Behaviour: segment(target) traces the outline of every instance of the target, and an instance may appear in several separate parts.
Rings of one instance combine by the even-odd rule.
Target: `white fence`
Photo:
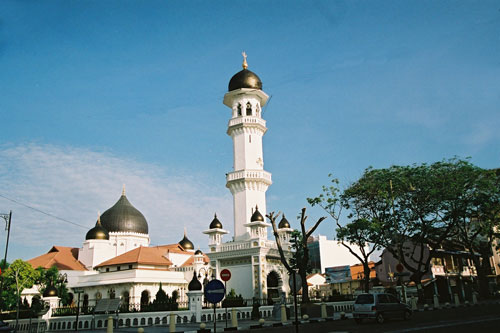
[[[144,312],[123,313],[117,316],[113,316],[119,327],[143,327],[157,325],[166,325],[170,324],[170,314],[174,313],[177,324],[193,322],[194,320],[193,313],[187,310],[182,311]],[[47,320],[37,319],[25,319],[19,320],[19,325],[18,332],[49,332],[69,330],[75,329],[76,321],[74,316],[62,316],[60,317],[53,317]],[[110,315],[100,314],[94,315],[80,315],[78,322],[78,329],[90,329],[92,328],[101,329],[106,327],[107,317]],[[344,302],[327,302],[327,306],[332,306],[335,312],[352,312],[354,301],[346,301]],[[243,320],[251,318],[252,307],[238,307],[236,310],[238,320]],[[201,313],[201,322],[213,322],[214,318],[214,309],[203,309]],[[260,306],[259,310],[261,318],[270,318],[273,314],[273,306]],[[226,319],[226,308],[216,308],[216,320],[221,321]],[[15,326],[15,320],[8,320],[10,326]],[[228,309],[228,319],[231,320],[231,309]],[[288,306],[294,306],[289,303]]]

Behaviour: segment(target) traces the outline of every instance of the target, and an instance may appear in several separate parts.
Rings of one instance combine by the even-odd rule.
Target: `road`
[[[389,332],[393,333],[400,332],[486,332],[500,332],[500,304],[491,304],[469,307],[465,307],[422,312],[415,312],[411,320],[408,321],[398,320],[389,321],[381,325],[374,322],[369,322],[358,325],[352,319],[327,322],[304,324],[299,326],[299,333],[308,332],[320,333],[327,332],[350,332],[355,333],[360,332]],[[239,331],[244,332],[262,333],[271,332],[276,333],[280,332],[292,333],[296,331],[294,326],[267,328]]]

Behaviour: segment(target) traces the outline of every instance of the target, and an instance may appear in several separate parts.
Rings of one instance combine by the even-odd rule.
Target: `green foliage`
[[[226,307],[230,308],[235,307],[241,307],[246,306],[246,302],[244,300],[241,294],[240,295],[236,295],[235,289],[231,289],[229,293],[226,296],[222,303],[222,307]]]
[[[290,259],[290,267],[295,270],[299,270],[300,265],[304,262],[304,257],[303,236],[301,232],[295,229],[291,235],[290,241],[293,255]],[[306,273],[312,273],[312,268],[309,262],[309,258],[307,258]]]

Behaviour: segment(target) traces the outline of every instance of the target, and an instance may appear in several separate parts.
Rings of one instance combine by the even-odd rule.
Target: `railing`
[[[239,118],[234,118],[229,120],[228,127],[230,127],[242,124],[258,124],[264,127],[266,126],[266,121],[260,118],[252,117],[237,117]]]
[[[250,249],[251,245],[251,244],[247,242],[248,243],[228,243],[220,245],[218,252],[230,251],[248,249]]]
[[[241,170],[237,171],[231,172],[226,175],[226,181],[228,182],[236,180],[245,178],[246,179],[263,179],[269,182],[272,182],[271,175],[270,173],[264,170]]]
[[[123,304],[120,308],[120,313],[144,312],[172,311],[180,311],[187,310],[190,302],[178,302],[180,301],[173,303],[166,302],[164,303],[151,303],[147,304],[135,303]]]
[[[61,307],[55,308],[53,309],[52,316],[56,317],[63,316],[72,316],[77,314],[78,308],[75,306],[63,306],[65,307]],[[84,306],[86,307],[81,306],[79,310],[79,314],[86,315],[86,314],[90,314],[94,311],[94,306]]]

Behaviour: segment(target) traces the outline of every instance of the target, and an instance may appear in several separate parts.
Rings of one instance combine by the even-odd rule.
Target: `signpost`
[[[215,279],[214,279],[207,283],[205,287],[204,292],[205,299],[209,302],[213,304],[214,304],[214,332],[216,332],[216,304],[224,299],[226,291],[224,284],[219,280]]]
[[[293,290],[294,296],[294,304],[295,320],[295,324],[296,332],[298,333],[298,315],[297,296],[297,292],[301,289],[302,285],[302,281],[300,275],[296,272],[295,272],[290,276],[289,281],[289,285],[292,290]]]
[[[231,277],[231,273],[228,269],[224,269],[220,272],[220,276],[221,278],[224,282],[224,286],[227,292],[227,287],[226,283]],[[226,304],[225,308],[226,318],[226,329],[228,325],[228,318],[227,305],[227,301]]]

